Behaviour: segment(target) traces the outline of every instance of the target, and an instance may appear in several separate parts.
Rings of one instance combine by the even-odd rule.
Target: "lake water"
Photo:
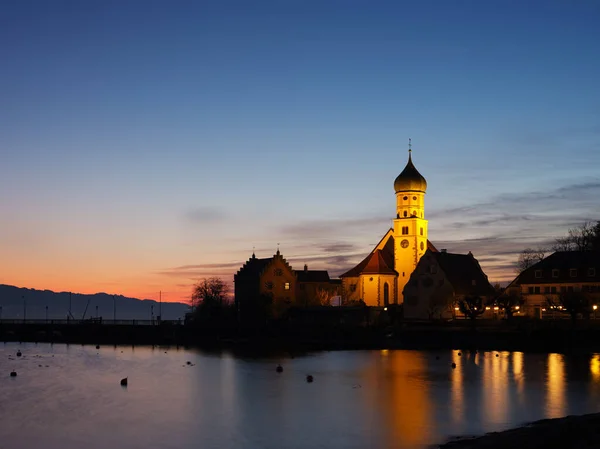
[[[445,351],[347,351],[304,354],[260,356],[170,348],[95,346],[0,343],[0,446],[4,449],[29,448],[59,449],[148,448],[298,449],[313,448],[423,448],[445,440],[450,436],[476,434],[505,429],[538,419],[600,411],[600,355],[572,357],[556,354],[527,354],[516,352],[471,352]],[[125,388],[119,385],[122,377],[128,377],[129,385]],[[274,371],[279,362],[285,368],[282,374]],[[306,374],[314,375],[314,383],[306,383]],[[8,377],[13,368],[19,375]],[[17,348],[24,356],[16,357]]]

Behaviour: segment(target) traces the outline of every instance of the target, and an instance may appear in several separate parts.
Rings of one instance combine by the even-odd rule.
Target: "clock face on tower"
[[[409,245],[409,241],[405,239],[401,241],[401,247],[403,248],[407,248]]]

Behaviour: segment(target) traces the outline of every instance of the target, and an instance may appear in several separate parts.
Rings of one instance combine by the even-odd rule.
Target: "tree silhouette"
[[[473,323],[478,316],[484,313],[485,309],[483,304],[483,300],[480,296],[474,295],[467,295],[458,300],[458,306],[461,313],[462,313],[473,321]]]
[[[557,309],[561,312],[569,314],[574,324],[579,315],[585,318],[589,317],[592,311],[592,302],[589,296],[582,292],[574,291],[568,291],[559,293],[558,297],[547,297],[548,308]]]
[[[494,303],[498,306],[500,310],[504,311],[507,320],[511,319],[516,311],[523,305],[525,301],[522,295],[513,291],[508,293],[504,293],[500,295],[495,299]]]
[[[516,273],[519,274],[539,262],[543,260],[545,255],[545,250],[541,248],[535,249],[527,248],[519,254],[515,269]]]

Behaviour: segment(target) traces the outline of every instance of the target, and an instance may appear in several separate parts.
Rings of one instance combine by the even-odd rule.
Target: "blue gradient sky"
[[[299,0],[186,2],[146,1],[2,1],[0,18],[0,283],[47,289],[127,294],[140,297],[175,299],[189,297],[193,281],[215,274],[229,279],[255,247],[259,258],[271,255],[278,245],[293,265],[328,269],[335,276],[363,258],[389,227],[395,212],[393,180],[406,164],[407,137],[412,137],[415,165],[427,179],[426,216],[430,221],[430,240],[439,248],[475,254],[492,280],[510,280],[515,253],[527,246],[544,244],[585,220],[599,219],[600,174],[600,4],[596,1],[303,1]]]

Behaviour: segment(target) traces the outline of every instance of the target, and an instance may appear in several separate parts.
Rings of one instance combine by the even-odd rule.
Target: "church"
[[[357,265],[341,275],[339,279],[330,279],[327,271],[319,270],[294,270],[278,251],[273,257],[259,259],[253,254],[234,276],[235,301],[239,311],[260,297],[270,297],[275,310],[283,310],[291,306],[307,307],[319,304],[333,305],[331,298],[341,298],[340,305],[363,303],[367,306],[384,308],[389,305],[403,304],[405,318],[420,319],[445,318],[458,318],[457,303],[466,296],[481,296],[487,303],[495,293],[473,253],[465,255],[448,253],[444,248],[439,252],[428,239],[428,222],[425,218],[425,198],[427,182],[414,165],[409,141],[408,163],[394,181],[396,208],[393,225],[369,254]]]
[[[428,239],[428,223],[425,217],[424,204],[427,182],[412,163],[412,151],[409,147],[408,161],[404,169],[393,182],[396,198],[396,211],[393,227],[389,229],[370,254],[357,265],[340,276],[342,280],[342,290],[345,301],[349,302],[362,300],[366,305],[383,307],[392,304],[401,304],[403,300],[403,290],[420,259],[428,249],[434,252],[438,252]]]
[[[396,212],[393,224],[373,250],[357,265],[340,276],[342,280],[342,295],[346,304],[362,300],[367,306],[384,307],[394,304],[404,304],[404,318],[457,318],[456,303],[466,296],[479,296],[489,301],[494,293],[487,277],[472,253],[465,255],[448,253],[444,248],[439,252],[428,239],[428,223],[425,217],[424,201],[428,183],[413,164],[410,143],[408,161],[403,170],[394,181],[396,200]]]

